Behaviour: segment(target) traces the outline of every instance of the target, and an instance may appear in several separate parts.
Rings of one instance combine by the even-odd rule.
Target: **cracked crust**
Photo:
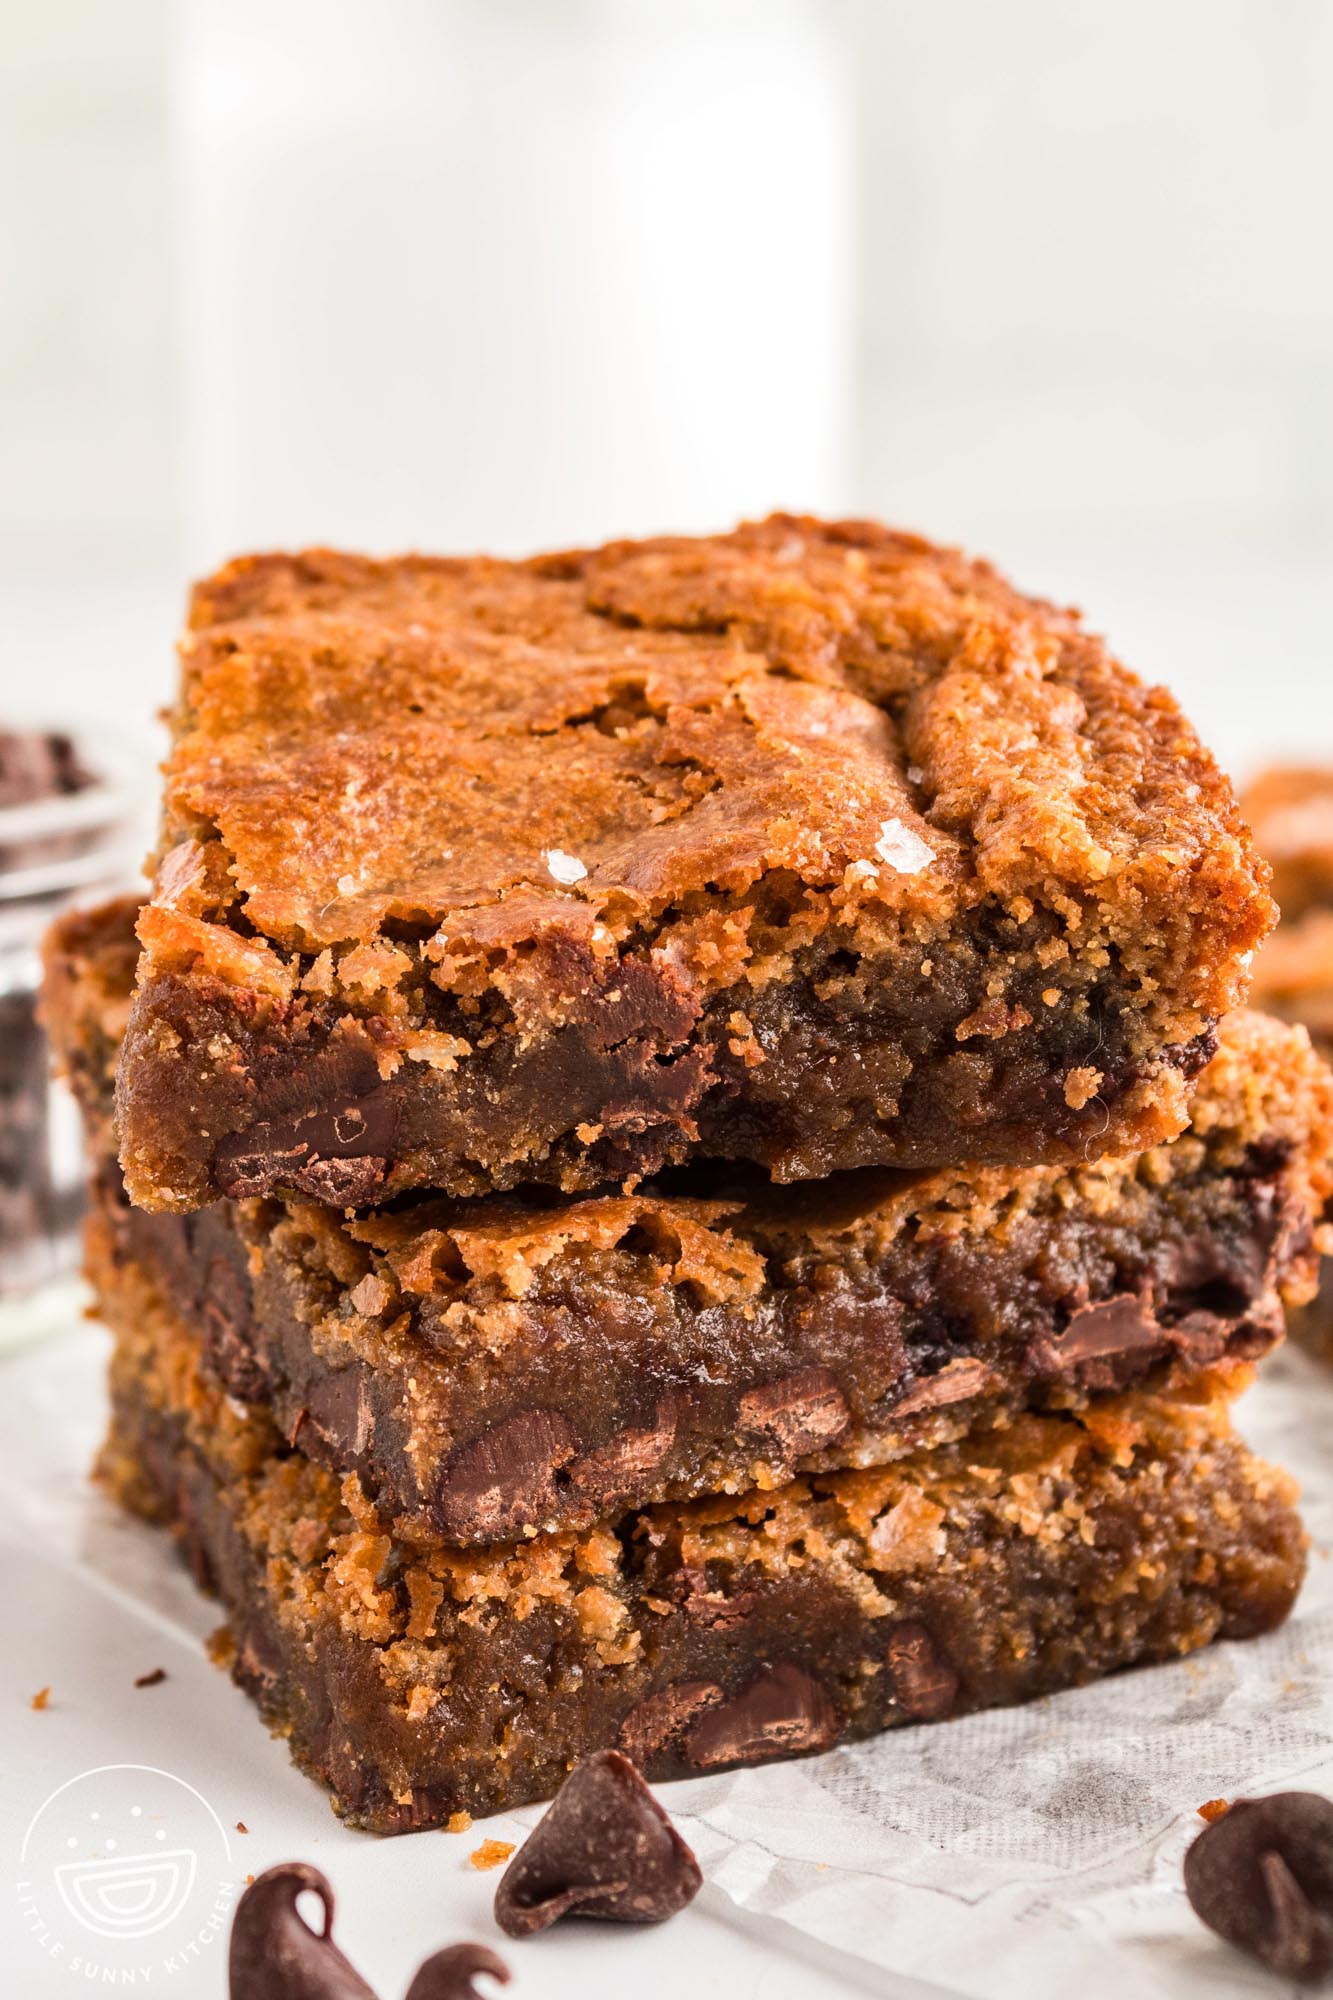
[[[119,1088],[123,1158],[134,1201],[185,1210],[217,1194],[296,1186],[320,1201],[385,1199],[418,1184],[466,1194],[540,1178],[570,1189],[642,1175],[698,1151],[757,1162],[787,1180],[853,1166],[1068,1157],[1090,1143],[1146,1145],[1180,1128],[1189,1080],[1272,912],[1229,788],[1166,693],[1141,687],[1069,613],[1015,592],[989,566],[872,524],[775,517],[716,538],[621,544],[516,563],[412,557],[386,563],[325,551],[241,559],[196,588],[185,638],[157,881],[139,925],[144,951]],[[300,1122],[354,1108],[377,1128],[377,1143],[328,1152]]]
[[[549,1797],[578,1757],[618,1744],[655,1780],[824,1749],[892,1727],[1020,1701],[1135,1664],[1178,1657],[1220,1636],[1249,1637],[1282,1621],[1300,1584],[1305,1546],[1287,1478],[1251,1458],[1230,1430],[1224,1398],[1206,1383],[1190,1398],[1133,1397],[1101,1403],[1085,1420],[1024,1416],[1011,1429],[874,1471],[819,1475],[773,1492],[648,1510],[620,1524],[484,1552],[404,1546],[359,1488],[288,1452],[265,1421],[241,1418],[199,1371],[197,1345],[163,1308],[120,1326],[112,1372],[114,1421],[102,1474],[121,1501],[172,1526],[201,1583],[218,1592],[231,1622],[233,1673],[352,1824],[390,1833]]]

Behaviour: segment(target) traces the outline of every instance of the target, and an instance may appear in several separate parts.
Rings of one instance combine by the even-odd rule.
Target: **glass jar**
[[[66,1318],[77,1299],[78,1227],[83,1205],[83,1152],[77,1111],[65,1086],[51,1077],[47,1041],[38,1016],[41,935],[62,908],[122,888],[133,880],[141,788],[127,754],[53,728],[0,734],[0,1349]]]

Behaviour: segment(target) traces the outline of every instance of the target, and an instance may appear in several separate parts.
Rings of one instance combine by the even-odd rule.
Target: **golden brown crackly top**
[[[1234,934],[1261,934],[1269,905],[1228,785],[1166,692],[1141,686],[1070,613],[1016,592],[988,565],[874,524],[777,516],[713,538],[627,542],[519,562],[413,556],[385,562],[322,550],[241,558],[196,588],[182,645],[182,693],[167,776],[165,844],[218,835],[249,924],[282,947],[309,950],[376,935],[387,920],[438,929],[437,947],[504,951],[554,918],[606,947],[695,898],[743,894],[765,877],[828,895],[854,927],[940,926],[984,896],[1087,900],[1123,919],[1110,932],[1132,937],[1150,905],[1225,911]]]

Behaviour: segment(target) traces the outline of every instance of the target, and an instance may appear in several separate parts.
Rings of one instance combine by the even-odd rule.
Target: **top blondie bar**
[[[1190,1080],[1211,1054],[1215,1021],[1242,995],[1247,957],[1271,926],[1273,906],[1228,785],[1167,693],[1140,684],[1070,612],[1017,592],[988,565],[872,523],[777,516],[716,537],[655,539],[512,561],[411,556],[386,562],[323,550],[240,558],[195,588],[184,638],[157,875],[139,927],[142,956],[117,1087],[122,1156],[131,1199],[156,1210],[279,1191],[359,1207],[426,1185],[462,1195],[535,1181],[576,1189],[636,1179],[697,1154],[754,1161],[785,1181],[866,1165],[1038,1162],[1154,1144],[1183,1126]]]

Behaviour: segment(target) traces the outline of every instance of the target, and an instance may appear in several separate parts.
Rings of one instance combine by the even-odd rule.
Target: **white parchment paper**
[[[768,1941],[786,1935],[794,1963],[826,1964],[867,1988],[902,1995],[944,1991],[995,2000],[1054,1994],[1088,2000],[1160,1995],[1182,2000],[1278,1990],[1271,1978],[1214,1942],[1192,1917],[1181,1890],[1180,1856],[1200,1825],[1194,1809],[1206,1799],[1292,1786],[1333,1792],[1333,1471],[1333,1374],[1292,1350],[1274,1360],[1240,1407],[1240,1429],[1257,1450],[1297,1472],[1314,1541],[1308,1582],[1296,1614],[1283,1631],[1015,1710],[907,1730],[827,1756],[664,1787],[664,1798],[705,1866],[707,1905]],[[85,1469],[102,1422],[101,1347],[85,1332],[9,1360],[0,1369],[0,1537],[45,1552],[45,1574],[94,1581],[100,1596],[194,1647],[217,1613],[201,1610],[162,1537],[121,1522],[88,1486]],[[237,1768],[246,1768],[263,1734],[219,1681],[208,1725],[234,1737]],[[336,1830],[350,1843],[343,1868],[383,1874],[375,1855],[419,1849],[440,1835],[377,1844]],[[314,1829],[329,1822],[321,1797],[303,1781],[291,1795]],[[517,1838],[540,1814],[532,1808],[485,1826]]]

